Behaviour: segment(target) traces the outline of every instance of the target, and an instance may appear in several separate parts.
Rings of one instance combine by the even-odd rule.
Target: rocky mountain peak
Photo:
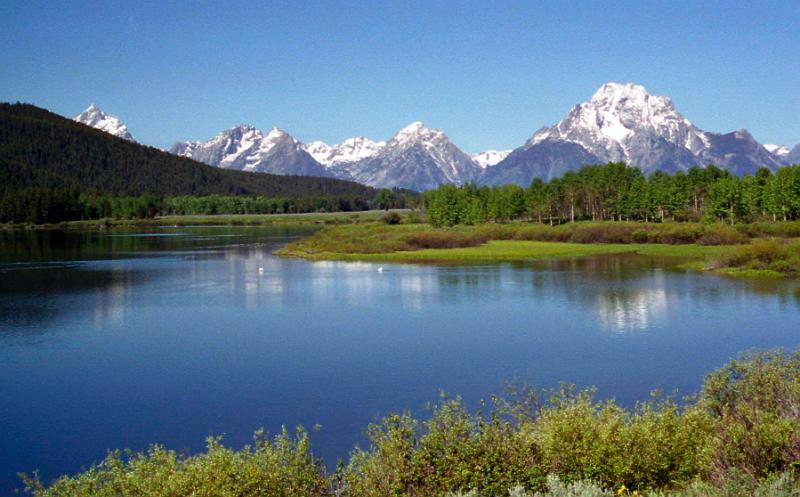
[[[91,103],[85,110],[73,118],[76,121],[103,131],[118,137],[134,142],[136,141],[129,131],[126,125],[117,117],[106,113],[94,103]]]
[[[438,140],[447,140],[447,137],[440,130],[426,127],[421,121],[416,121],[401,129],[389,142],[388,146],[408,146],[420,143],[429,143]]]

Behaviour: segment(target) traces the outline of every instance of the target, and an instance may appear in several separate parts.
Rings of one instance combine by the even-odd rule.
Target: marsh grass
[[[758,274],[766,276],[775,275],[786,275],[795,276],[800,274],[800,241],[789,241],[773,239],[756,239],[750,244],[739,247],[723,254],[714,261],[714,267],[735,275],[751,275]]]
[[[557,257],[574,257],[614,253],[637,252],[652,255],[688,257],[707,257],[720,254],[728,245],[715,243],[721,241],[734,243],[747,242],[746,236],[723,226],[710,230],[698,225],[657,225],[641,223],[578,223],[574,225],[553,227],[527,223],[491,224],[476,226],[458,226],[451,228],[433,228],[425,224],[401,224],[389,226],[382,223],[364,223],[357,225],[327,227],[308,238],[290,244],[276,251],[277,255],[330,260],[364,260],[410,262],[457,261],[467,262],[510,261]]]

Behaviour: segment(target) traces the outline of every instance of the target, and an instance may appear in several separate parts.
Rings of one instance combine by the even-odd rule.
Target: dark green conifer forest
[[[1,103],[0,108],[0,222],[20,222],[45,223],[105,217],[141,218],[159,214],[166,205],[175,212],[198,213],[267,213],[363,210],[370,207],[378,190],[353,182],[327,178],[300,176],[284,176],[219,169],[115,137],[32,105]],[[165,197],[208,196],[216,196],[204,203],[205,211],[189,211],[190,200],[175,199],[165,202]]]

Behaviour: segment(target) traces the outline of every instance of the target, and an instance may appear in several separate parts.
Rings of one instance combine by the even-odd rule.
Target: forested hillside
[[[53,189],[72,188],[84,190],[95,190],[114,195],[138,195],[146,193],[161,195],[203,195],[214,194],[227,195],[250,194],[286,197],[302,197],[324,195],[355,195],[372,198],[377,190],[352,182],[325,178],[272,175],[223,170],[178,157],[157,149],[136,144],[110,135],[32,105],[1,103],[0,109],[0,191],[5,192],[23,190],[30,187]]]
[[[223,170],[116,137],[31,105],[1,103],[0,108],[0,221],[43,223],[104,217],[143,217],[157,214],[163,198],[169,196],[257,196],[261,212],[266,201],[270,205],[269,212],[303,212],[318,210],[362,210],[370,207],[378,190],[353,182],[319,177],[279,175]]]

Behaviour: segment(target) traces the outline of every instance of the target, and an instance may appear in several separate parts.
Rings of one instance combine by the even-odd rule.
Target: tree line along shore
[[[785,166],[773,173],[765,168],[740,178],[714,166],[703,168],[694,167],[671,175],[658,171],[646,177],[638,168],[621,163],[611,163],[603,165],[591,165],[546,182],[536,179],[526,188],[511,184],[499,187],[489,187],[445,185],[421,194],[401,189],[365,189],[356,193],[310,195],[299,188],[296,194],[277,196],[244,194],[234,195],[167,195],[151,193],[121,196],[99,191],[67,187],[58,189],[37,187],[0,191],[0,222],[40,224],[80,220],[137,220],[174,215],[248,215],[363,211],[371,209],[423,208],[431,225],[438,226],[471,225],[493,222],[524,220],[552,225],[581,220],[664,222],[702,221],[732,224],[760,221],[786,221],[800,218],[800,166]]]
[[[471,225],[489,222],[505,222],[513,220],[526,220],[553,225],[577,220],[642,221],[646,222],[683,221],[719,222],[733,224],[741,222],[794,220],[800,218],[800,166],[785,166],[774,173],[763,167],[753,175],[737,176],[714,166],[690,168],[687,172],[679,171],[671,175],[658,171],[646,176],[640,169],[621,163],[609,163],[604,165],[590,165],[546,182],[535,178],[527,189],[513,184],[500,187],[481,187],[471,184],[460,187],[448,185],[423,193],[423,199],[431,223],[435,226]]]

